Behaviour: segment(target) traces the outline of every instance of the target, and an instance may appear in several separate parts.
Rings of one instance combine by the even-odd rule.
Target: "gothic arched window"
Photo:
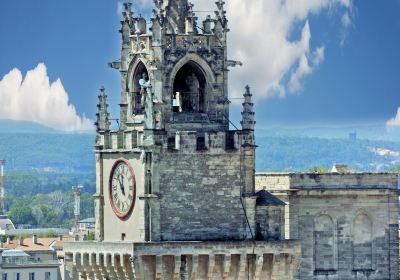
[[[328,215],[324,214],[319,216],[315,219],[314,238],[314,246],[315,256],[314,254],[315,262],[315,270],[334,270],[335,268],[335,232],[334,234],[335,229],[334,224],[332,218]]]
[[[149,79],[149,75],[147,70],[143,62],[140,61],[137,65],[134,71],[132,79],[132,87],[130,95],[131,95],[131,108],[132,114],[141,114],[143,113],[144,105],[144,101],[145,87],[143,86],[143,82],[147,82],[148,84]]]
[[[197,63],[193,62],[189,62],[182,66],[179,70],[176,75],[174,80],[173,89],[174,111],[179,112],[204,112],[204,98],[206,83],[206,79],[202,69]]]
[[[353,266],[355,270],[367,270],[372,269],[372,222],[370,218],[366,214],[362,213],[357,216],[354,220],[353,225]]]

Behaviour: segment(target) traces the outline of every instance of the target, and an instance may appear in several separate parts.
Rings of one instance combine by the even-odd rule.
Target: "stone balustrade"
[[[286,240],[284,241],[267,241],[189,242],[149,242],[143,243],[109,242],[69,242],[65,244],[66,260],[66,268],[70,279],[107,279],[164,279],[254,279],[281,280],[293,279],[300,262],[300,245],[298,241]]]

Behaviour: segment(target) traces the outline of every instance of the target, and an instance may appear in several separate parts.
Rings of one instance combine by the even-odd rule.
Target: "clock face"
[[[110,176],[109,187],[110,202],[113,210],[118,217],[122,219],[127,218],[133,210],[135,202],[136,194],[136,184],[134,172],[132,167],[126,159],[121,158],[116,160],[111,170]]]

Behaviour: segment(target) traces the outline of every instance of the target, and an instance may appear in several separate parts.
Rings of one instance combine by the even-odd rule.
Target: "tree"
[[[400,165],[397,165],[392,167],[388,170],[395,173],[399,173],[400,175]]]
[[[309,172],[318,173],[327,173],[329,172],[327,168],[323,166],[314,166],[310,168],[309,171]]]
[[[37,222],[33,215],[32,210],[29,206],[23,206],[21,207],[13,207],[9,212],[9,216],[12,221],[16,224],[26,224],[33,225],[37,224]]]

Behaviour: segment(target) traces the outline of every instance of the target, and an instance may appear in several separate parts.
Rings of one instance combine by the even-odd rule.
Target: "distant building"
[[[349,133],[349,140],[351,141],[355,141],[353,142],[357,141],[357,133],[355,132],[351,132],[353,133]]]
[[[83,232],[89,233],[90,232],[94,232],[95,228],[95,218],[93,217],[94,218],[89,218],[81,220],[78,223],[78,231]]]
[[[351,171],[348,167],[347,165],[343,164],[334,164],[331,170],[332,173],[351,173]]]
[[[70,240],[73,238],[68,236],[63,237],[39,238],[35,235],[30,238],[22,238],[18,240],[11,240],[9,237],[6,242],[0,244],[0,250],[2,253],[3,263],[2,271],[7,274],[7,276],[6,280],[11,280],[18,279],[18,272],[21,280],[31,280],[29,273],[34,273],[35,280],[57,280],[64,279],[64,261],[63,244],[65,240]],[[1,280],[3,280],[6,276],[2,276]]]
[[[2,235],[2,233],[11,230],[15,230],[15,227],[13,223],[10,219],[6,218],[8,217],[3,215],[1,216],[0,217],[0,235]]]
[[[0,279],[3,280],[60,280],[59,264],[57,260],[49,261],[41,261],[34,258],[29,254],[22,250],[14,249],[8,250],[0,249]]]

